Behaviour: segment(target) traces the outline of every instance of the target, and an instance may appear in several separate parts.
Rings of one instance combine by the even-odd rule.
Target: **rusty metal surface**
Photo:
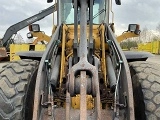
[[[87,15],[86,17],[87,13],[87,8],[88,4],[87,6],[87,0],[81,0],[80,3],[81,3],[81,7],[80,12],[81,10],[80,21],[81,21],[80,24],[80,39],[79,48],[80,60],[85,59],[87,62],[87,52],[88,54],[87,45],[87,29],[86,31],[87,25]]]
[[[6,48],[4,47],[0,47],[0,61],[7,57],[8,57],[6,50]]]
[[[69,77],[70,78],[69,83],[69,91],[72,97],[73,95],[74,97],[75,92],[74,87],[75,89],[75,73],[78,71],[90,71],[92,75],[92,95],[97,98],[94,100],[96,101],[96,105],[97,119],[100,119],[101,118],[100,111],[100,100],[99,85],[98,72],[97,68],[86,61],[80,61],[80,62],[73,66],[71,69]]]
[[[79,120],[80,116],[80,111],[81,110],[77,109],[70,108],[70,117],[66,119],[65,110],[66,112],[65,108],[59,107],[61,108],[55,108],[54,112],[55,118],[55,120]],[[112,113],[113,115],[113,110],[109,108],[105,108],[107,109],[101,109],[101,120],[113,120]],[[87,120],[97,120],[96,115],[95,109],[91,109],[93,110],[87,110]],[[126,120],[124,117],[124,113],[122,112],[120,116],[119,120]],[[44,120],[46,120],[45,118]]]
[[[108,37],[109,40],[113,40],[115,43],[115,45],[120,55],[121,59],[123,62],[121,74],[120,79],[124,81],[121,81],[121,93],[126,92],[127,94],[127,103],[128,103],[126,111],[127,111],[126,115],[128,120],[135,120],[134,115],[135,117],[134,112],[134,105],[133,96],[133,92],[131,78],[130,72],[127,61],[123,52],[119,45],[119,43],[117,42],[115,37],[111,29],[111,28],[106,25]]]
[[[83,120],[81,119],[85,120],[87,115],[86,104],[86,96],[87,88],[86,90],[87,83],[85,77],[86,79],[86,71],[90,72],[91,73],[92,83],[92,94],[95,98],[95,105],[96,119],[99,120],[101,119],[100,102],[99,82],[98,75],[98,69],[87,61],[87,52],[88,54],[87,45],[87,36],[86,31],[87,33],[86,27],[87,29],[87,18],[86,13],[87,15],[87,9],[88,5],[87,4],[87,0],[82,0],[80,1],[81,5],[81,9],[80,7],[81,12],[80,23],[80,38],[79,49],[80,61],[76,64],[70,69],[69,78],[69,92],[71,96],[74,96],[75,94],[75,76],[77,72],[80,72],[81,74],[80,95],[82,95],[80,103],[81,104],[80,109],[80,119]],[[85,86],[82,86],[83,85]]]
[[[76,86],[75,85],[75,73],[78,71],[87,71],[91,72],[92,76],[92,83],[91,81],[92,85],[91,84],[92,88],[92,95],[95,96],[95,108],[96,116],[97,118],[95,119],[101,119],[101,115],[100,111],[101,113],[100,107],[101,109],[100,103],[100,99],[99,86],[98,71],[98,65],[97,63],[97,67],[96,67],[92,65],[87,61],[86,62],[84,58],[83,60],[84,56],[79,62],[70,69],[69,80],[69,91],[71,94],[71,96],[74,96],[75,92],[75,90],[74,90]],[[82,108],[81,110],[84,112],[84,111]]]
[[[79,81],[81,81],[80,86],[80,120],[85,120],[87,117],[87,107],[86,103],[87,103],[86,97],[87,93],[86,95],[87,89],[87,82],[86,75],[86,71],[81,71],[80,76],[81,76],[81,80]]]
[[[47,46],[46,50],[43,55],[40,63],[37,75],[35,89],[34,103],[33,118],[32,120],[39,120],[40,116],[40,114],[44,114],[43,113],[41,110],[40,103],[41,95],[41,91],[44,90],[44,87],[46,80],[47,77],[44,70],[45,68],[45,61],[47,58],[48,57],[52,57],[51,53],[53,53],[53,48],[55,44],[55,40],[58,40],[59,32],[59,31],[61,27],[59,25],[56,30],[51,39],[51,40]]]
[[[71,99],[70,95],[67,91],[66,96],[66,111],[65,116],[66,114],[66,120],[69,120],[70,118],[70,113]],[[60,116],[61,116],[61,115],[60,114]]]
[[[66,93],[66,101],[65,108],[62,108],[62,106],[56,106],[58,107],[54,109],[54,115],[55,119],[62,120],[80,120],[78,119],[85,120],[106,120],[104,119],[112,120],[113,110],[107,106],[105,110],[101,108],[100,91],[99,84],[98,67],[98,63],[94,66],[88,62],[87,57],[88,50],[87,49],[88,45],[87,44],[87,16],[86,17],[87,0],[81,0],[81,15],[80,30],[80,34],[79,53],[80,61],[76,64],[72,66],[72,61],[69,61],[69,66],[68,83],[68,87],[67,85],[68,90]],[[40,67],[38,72],[36,86],[34,106],[34,111],[33,120],[35,120],[39,119],[39,116],[42,115],[44,120],[46,120],[48,116],[48,110],[46,110],[47,112],[40,111],[40,106],[39,108],[40,100],[40,92],[43,88],[44,90],[45,83],[44,85],[47,76],[45,74],[45,66],[44,62],[49,54],[50,53],[53,42],[51,41],[52,43],[49,43],[49,47],[46,48],[48,48],[44,54],[41,61]],[[80,96],[81,94],[80,103],[80,110],[78,110],[71,108],[71,97],[75,95],[76,95],[75,89],[76,85],[76,78],[77,73],[80,74],[81,79],[80,80]],[[88,83],[87,82],[86,75],[88,71],[91,78],[91,93],[94,98],[94,102],[95,104],[94,109],[90,110],[87,110],[86,106],[86,95],[87,89],[86,87]],[[133,97],[131,94],[128,99],[130,100],[131,98],[131,103],[129,100],[129,108],[128,106],[130,116],[128,118],[132,118],[134,114],[133,101],[131,97]],[[128,77],[130,75],[125,71],[124,70],[122,75],[123,75]],[[131,86],[127,84],[131,82],[129,81],[123,85],[127,85],[127,89],[132,86]],[[131,89],[133,88],[130,88],[129,92],[128,93],[132,92]],[[66,47],[64,45],[61,47]],[[58,31],[54,32],[56,33],[57,32],[58,34]],[[63,44],[65,44],[64,40]],[[61,36],[64,37],[65,39],[65,36]],[[61,66],[64,65],[63,63]],[[135,119],[130,119],[133,120]]]

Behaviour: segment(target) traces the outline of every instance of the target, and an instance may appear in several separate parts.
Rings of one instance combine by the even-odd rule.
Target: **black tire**
[[[34,92],[36,76],[38,67],[38,61],[28,60],[21,60],[17,61],[11,62],[4,66],[0,71],[0,120],[22,120],[27,119],[25,120],[30,120],[32,119],[33,107]]]
[[[144,61],[140,61],[138,62],[133,62],[129,63],[130,70],[132,79],[133,92],[134,100],[135,112],[135,116],[136,120],[160,120],[160,65],[158,64],[148,62]]]

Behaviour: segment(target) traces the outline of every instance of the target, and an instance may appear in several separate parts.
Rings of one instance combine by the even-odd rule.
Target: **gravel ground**
[[[148,58],[148,60],[146,61],[153,62],[159,64],[160,64],[160,55],[154,55],[154,57]]]

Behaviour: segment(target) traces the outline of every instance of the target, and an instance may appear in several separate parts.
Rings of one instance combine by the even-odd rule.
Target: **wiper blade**
[[[107,10],[103,9],[101,10],[96,14],[93,16],[93,19],[100,15],[101,14],[105,11]]]

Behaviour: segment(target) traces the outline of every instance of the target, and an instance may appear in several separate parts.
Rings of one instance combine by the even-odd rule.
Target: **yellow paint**
[[[139,37],[139,35],[137,35],[133,32],[127,31],[129,32],[126,32],[116,38],[119,43],[124,40],[130,38],[135,37]]]
[[[76,97],[72,97],[71,100],[71,102],[72,108],[76,109],[80,109],[80,95],[76,95]],[[87,100],[87,104],[86,102],[87,106],[87,109],[93,109],[94,107],[94,100],[92,96],[90,95],[88,95],[86,96]]]
[[[105,50],[108,49],[108,45],[109,44],[105,43],[105,39],[104,37],[105,28],[103,24],[101,25],[93,25],[93,39],[95,44],[94,49],[95,47],[94,55],[100,59],[101,59],[101,71],[102,71],[101,73],[103,77],[105,84],[106,82],[106,73],[107,75],[106,66],[106,62],[105,58],[106,54],[105,55]],[[68,62],[68,58],[72,55],[73,55],[73,50],[72,45],[73,47],[74,33],[74,25],[64,25],[63,29],[62,38],[62,44],[61,48],[62,46],[61,60],[61,64],[60,81],[60,87],[61,85],[62,80],[64,75],[65,77],[65,72],[64,68],[65,66],[65,60]],[[78,24],[78,43],[80,39],[80,27]],[[88,40],[89,32],[89,26],[87,26],[87,38]],[[65,57],[65,58],[64,60],[64,55]]]
[[[151,49],[152,45],[151,47],[152,43],[151,42],[149,43],[142,43],[138,44],[138,51],[142,51],[151,52],[152,50]]]
[[[44,51],[46,48],[47,47],[43,44],[31,45],[33,44],[10,44],[10,61],[18,60],[21,58],[17,55],[15,55],[17,52],[28,51],[32,50],[30,49],[32,45],[33,47],[34,45],[35,50],[34,48],[34,51]]]
[[[63,81],[63,77],[67,76],[66,75],[65,67],[67,66],[67,62],[69,58],[69,57],[73,55],[73,49],[74,31],[74,25],[63,25],[62,32],[62,36],[61,43],[62,41],[60,48],[61,46],[61,60],[60,77],[60,87],[59,87],[60,89],[62,85],[61,84]],[[105,35],[104,37],[105,28],[103,24],[101,25],[93,25],[93,39],[95,44],[94,49],[95,47],[94,55],[98,57],[101,61],[101,77],[102,75],[105,83],[106,83],[106,78],[107,74],[106,67],[106,55],[105,51],[108,49],[108,45],[109,44],[105,43]],[[79,109],[80,107],[80,95],[75,96],[77,97],[72,97],[71,101],[73,109]],[[91,95],[87,95],[87,109],[93,109],[94,105],[94,100]],[[80,26],[78,26],[78,43],[80,39]],[[89,26],[87,26],[87,38],[88,40],[89,32]]]
[[[152,53],[156,54],[160,54],[160,41],[153,41],[152,44]]]
[[[37,45],[35,44],[39,44],[37,43],[43,41],[49,42],[51,39],[51,37],[47,35],[42,32],[32,32],[30,33],[34,36],[32,37],[37,37],[33,42],[32,44]]]
[[[29,51],[29,44],[10,44],[10,61],[18,60],[21,58],[17,55],[15,55],[16,52],[25,51]]]
[[[44,44],[38,44],[36,45],[35,46],[35,51],[45,51],[46,47],[46,45]]]
[[[146,43],[142,43],[138,44],[138,51],[143,51],[150,52],[154,54],[160,54],[160,41],[151,41],[153,42]]]
[[[62,38],[61,54],[61,62],[60,75],[60,87],[61,89],[61,85],[63,80],[62,80],[65,75],[65,47],[66,37],[66,33],[67,27],[64,23],[63,27]]]
[[[106,77],[107,72],[106,69],[106,60],[105,56],[106,58],[105,49],[105,40],[104,35],[105,29],[104,25],[102,25],[100,26],[101,32],[101,42],[102,46],[101,49],[102,47],[102,52],[101,65],[102,70],[104,77],[103,75],[104,79],[105,84],[107,84]]]

